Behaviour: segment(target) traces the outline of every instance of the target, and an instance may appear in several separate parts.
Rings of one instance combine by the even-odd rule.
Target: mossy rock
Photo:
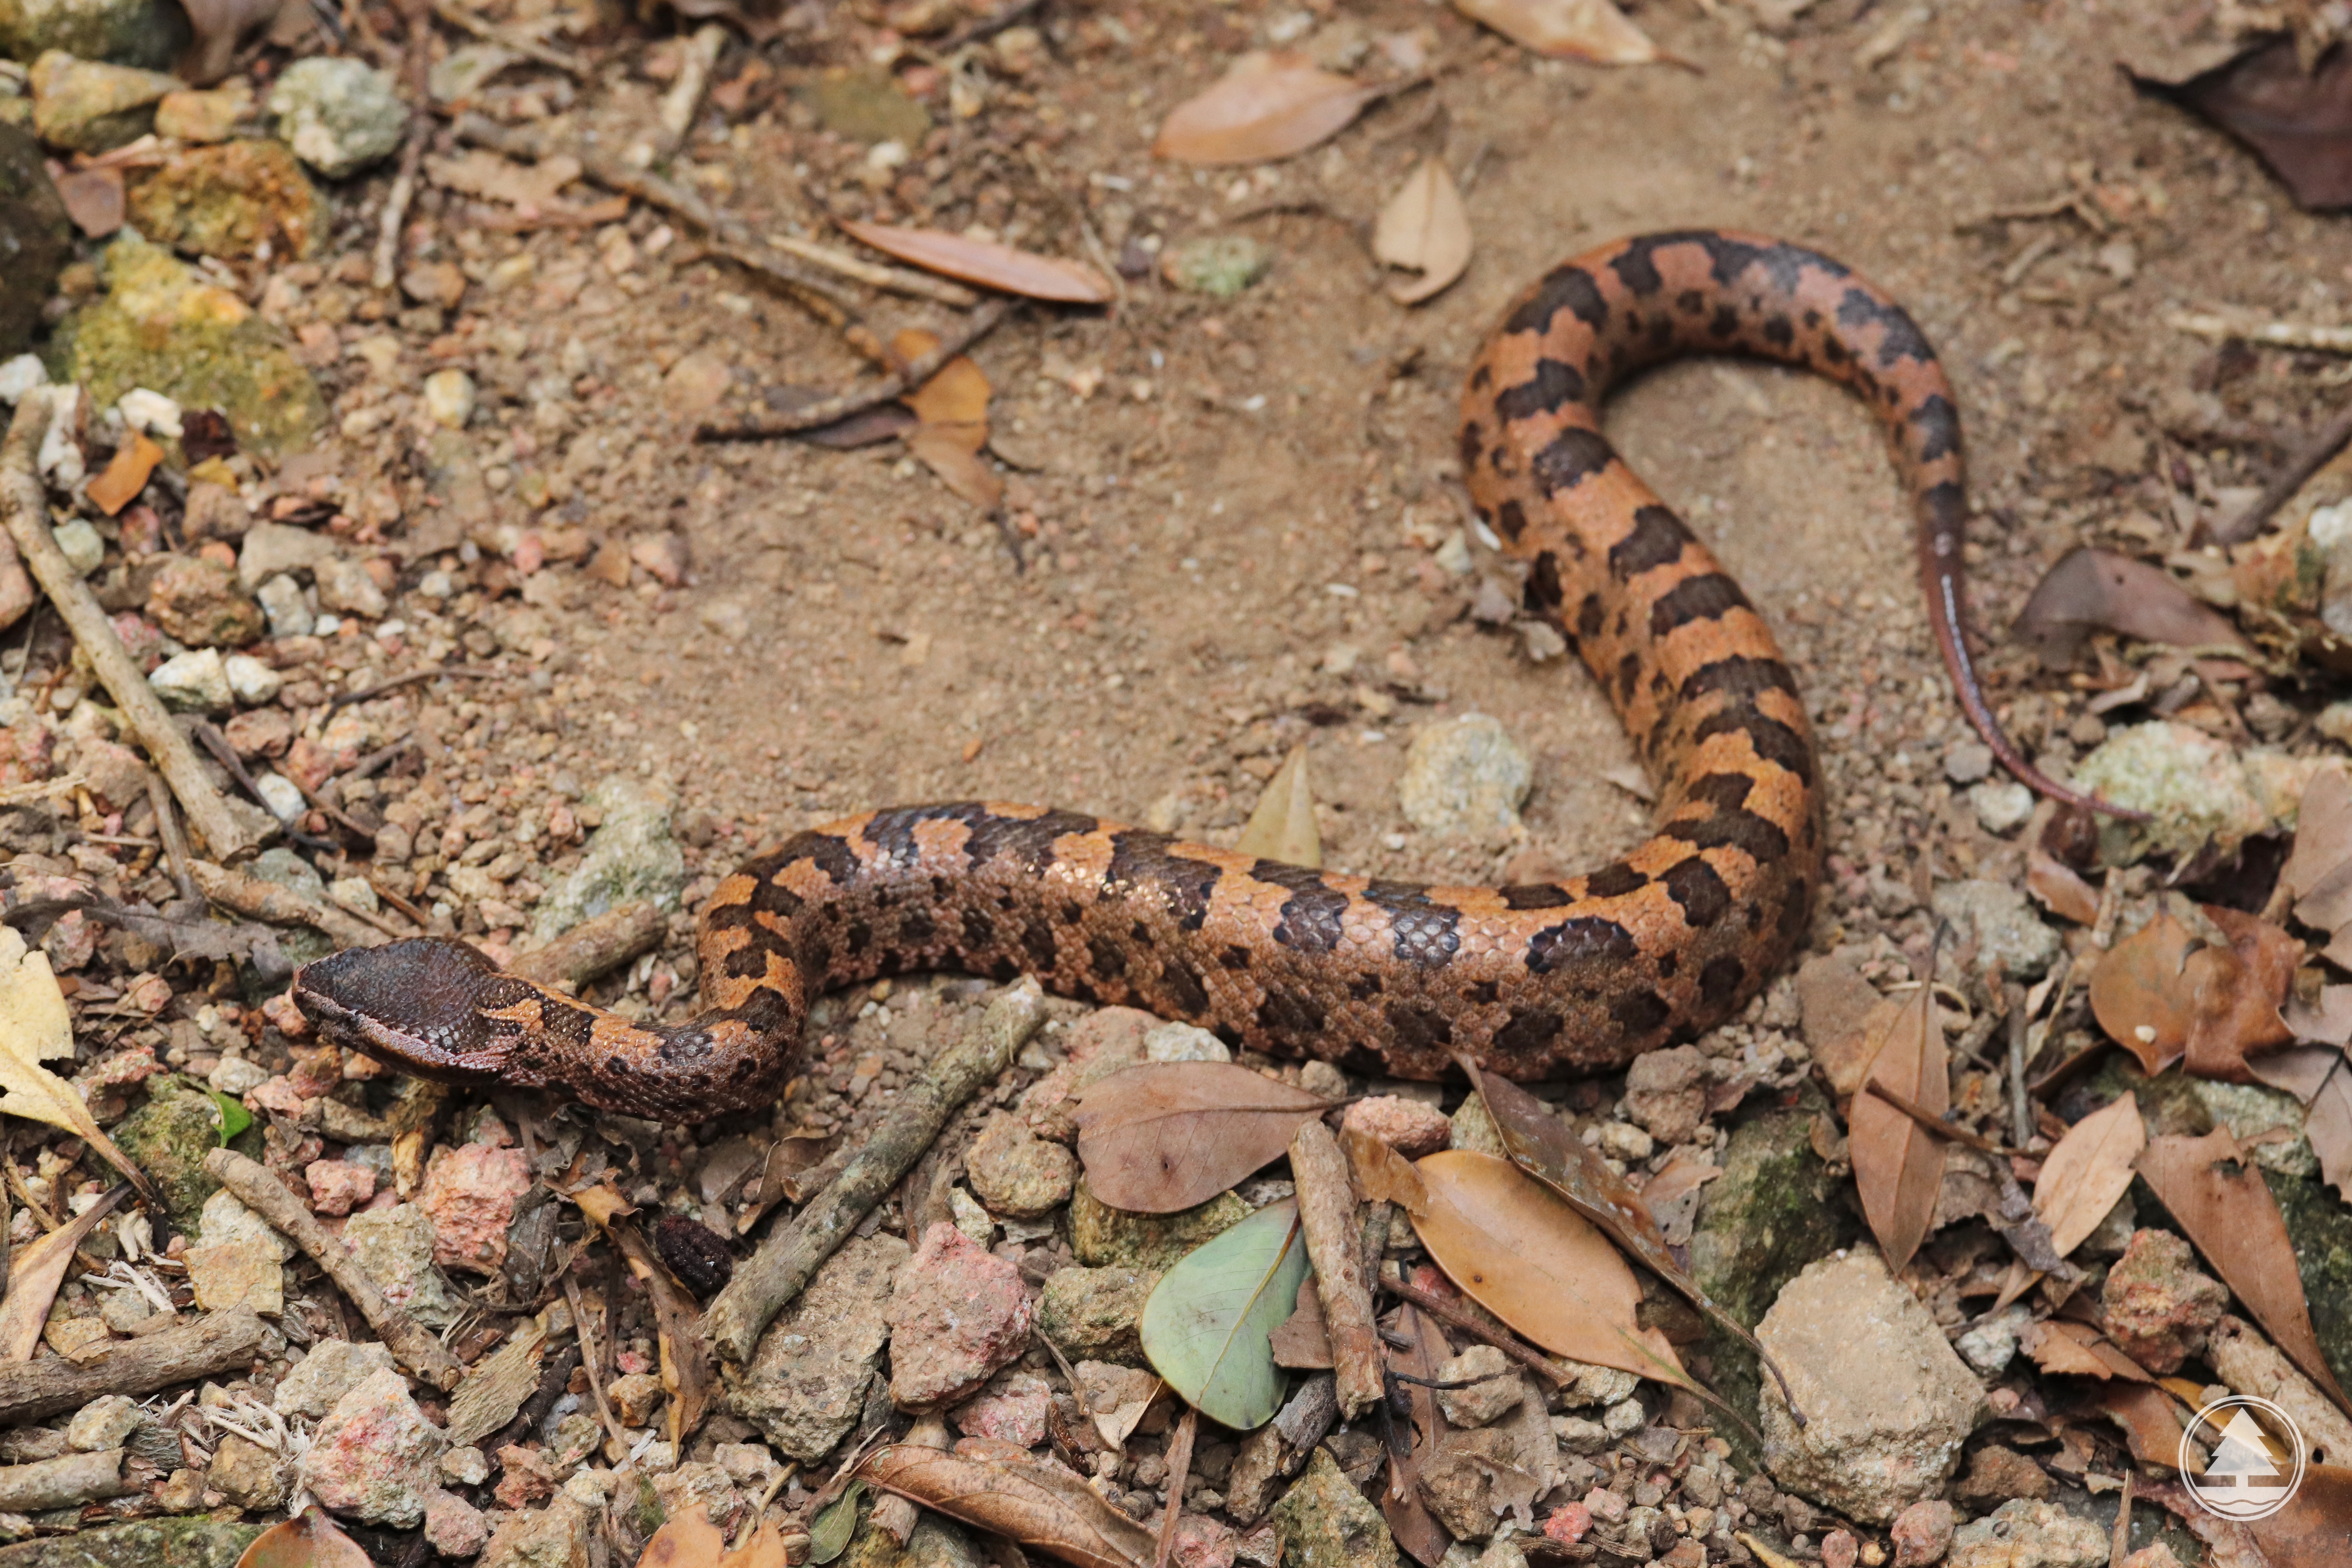
[[[1073,1251],[1079,1262],[1089,1267],[1164,1271],[1196,1248],[1249,1215],[1251,1208],[1235,1194],[1229,1191],[1192,1208],[1163,1215],[1139,1214],[1115,1209],[1095,1198],[1083,1178],[1077,1184],[1069,1205],[1069,1226]]]
[[[130,220],[146,237],[192,254],[233,258],[255,258],[266,246],[274,259],[289,260],[310,255],[328,224],[327,205],[284,142],[257,138],[186,150],[161,167],[132,178],[127,203]]]
[[[258,1523],[249,1524],[200,1516],[154,1519],[100,1527],[65,1535],[36,1539],[0,1549],[0,1568],[231,1568],[266,1527]]]
[[[49,176],[39,144],[29,131],[0,123],[0,269],[9,280],[9,287],[0,289],[0,359],[11,357],[26,348],[39,324],[41,310],[70,251],[71,233],[68,215]]]
[[[195,1235],[205,1202],[221,1186],[204,1168],[204,1158],[219,1144],[218,1108],[210,1096],[185,1080],[173,1079],[151,1090],[149,1100],[111,1129],[110,1137],[157,1186],[173,1225],[184,1234]]]
[[[1402,1557],[1381,1514],[1348,1479],[1326,1447],[1317,1446],[1302,1475],[1271,1511],[1284,1546],[1283,1562],[1293,1568],[1398,1568]]]
[[[191,27],[184,8],[171,0],[0,0],[0,56],[29,63],[46,50],[58,50],[79,58],[159,71],[169,68],[191,40]]]
[[[1724,1175],[1705,1187],[1690,1245],[1691,1273],[1702,1289],[1738,1321],[1752,1329],[1773,1306],[1783,1288],[1809,1265],[1859,1239],[1864,1227],[1851,1203],[1850,1184],[1833,1177],[1811,1145],[1812,1118],[1829,1108],[1809,1082],[1792,1106],[1769,1108],[1747,1118],[1733,1132],[1723,1160]],[[1714,1390],[1749,1420],[1756,1422],[1762,1369],[1754,1352],[1728,1332],[1715,1327],[1704,1343]],[[1758,1461],[1749,1436],[1737,1426],[1727,1424],[1717,1430],[1746,1468]]]
[[[278,333],[233,292],[202,280],[167,250],[128,233],[109,247],[102,260],[108,293],[62,323],[51,353],[53,378],[84,382],[97,408],[108,407],[133,386],[159,391],[188,409],[221,409],[241,444],[273,456],[304,448],[325,423],[327,405],[307,370],[293,360]]]
[[[2324,1183],[2264,1169],[2263,1175],[2279,1206],[2295,1255],[2318,1344],[2339,1384],[2352,1388],[2352,1212]]]

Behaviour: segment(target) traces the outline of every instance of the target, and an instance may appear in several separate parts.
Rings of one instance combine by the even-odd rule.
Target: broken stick
[[[464,1369],[435,1336],[386,1298],[344,1242],[326,1231],[305,1205],[263,1165],[230,1149],[215,1149],[205,1158],[205,1171],[293,1242],[335,1282],[403,1365],[419,1378],[445,1391],[454,1389],[464,1377]]]
[[[1023,979],[999,994],[959,1040],[938,1056],[901,1096],[835,1179],[791,1224],[770,1237],[712,1301],[703,1317],[703,1332],[719,1358],[740,1364],[749,1362],[762,1330],[849,1237],[862,1219],[922,1156],[950,1115],[1002,1073],[1043,1022],[1043,992],[1033,979]]]
[[[667,918],[651,901],[640,901],[619,907],[586,921],[534,950],[516,957],[508,971],[539,984],[573,990],[656,946],[667,931]]]
[[[235,1371],[241,1374],[273,1343],[283,1345],[278,1332],[247,1310],[238,1309],[212,1313],[195,1321],[122,1342],[85,1366],[57,1357],[0,1366],[0,1425],[10,1426],[80,1407],[94,1399],[110,1394],[142,1395],[173,1384]]]
[[[1346,1161],[1333,1134],[1320,1119],[1308,1119],[1297,1131],[1288,1150],[1300,1219],[1322,1307],[1325,1329],[1332,1354],[1338,1401],[1346,1418],[1351,1421],[1380,1402],[1384,1394],[1384,1360],[1375,1323],[1373,1306],[1363,1267],[1362,1236]]]
[[[24,1514],[37,1513],[127,1495],[143,1489],[124,1481],[121,1474],[125,1450],[118,1447],[99,1451],[69,1454],[52,1459],[0,1468],[0,1511]]]
[[[190,745],[123,647],[95,595],[57,545],[48,522],[47,499],[35,460],[52,418],[48,393],[38,388],[21,398],[0,451],[0,518],[22,557],[67,625],[132,731],[172,788],[199,837],[216,858],[226,862],[257,847],[257,841],[232,816]]]

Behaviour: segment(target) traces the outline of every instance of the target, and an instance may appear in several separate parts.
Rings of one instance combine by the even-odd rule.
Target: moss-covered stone
[[[1863,1225],[1850,1205],[1850,1184],[1834,1179],[1811,1145],[1811,1119],[1827,1108],[1809,1084],[1793,1107],[1769,1109],[1750,1117],[1734,1131],[1724,1157],[1724,1175],[1705,1188],[1690,1246],[1691,1274],[1702,1289],[1737,1321],[1753,1329],[1783,1289],[1804,1268],[1861,1237]],[[1753,1422],[1758,1420],[1760,1366],[1752,1349],[1717,1327],[1704,1342],[1714,1390]],[[1746,1468],[1758,1460],[1747,1433],[1729,1424],[1719,1430]]]
[[[634,780],[615,774],[598,784],[586,803],[603,815],[601,823],[590,838],[578,867],[545,894],[535,914],[533,930],[536,939],[547,942],[585,921],[634,902],[648,900],[664,910],[677,909],[685,880],[684,853],[672,833],[673,794],[665,784]]]
[[[931,124],[925,108],[910,97],[889,72],[868,68],[845,68],[826,70],[803,90],[803,95],[827,131],[865,142],[896,142],[910,149],[919,146]]]
[[[159,99],[182,84],[165,73],[83,59],[54,48],[37,57],[29,74],[36,131],[48,146],[96,153],[121,146],[152,130]]]
[[[2263,1176],[2280,1207],[2295,1255],[2318,1343],[2339,1384],[2352,1388],[2352,1212],[2322,1182],[2264,1170]]]
[[[965,1531],[950,1521],[928,1515],[922,1516],[903,1545],[870,1522],[870,1505],[860,1505],[867,1509],[867,1520],[839,1561],[841,1568],[983,1568],[986,1561]]]
[[[107,248],[102,264],[109,292],[63,322],[52,352],[54,378],[83,381],[98,407],[109,406],[135,385],[161,392],[186,408],[222,410],[241,443],[268,454],[282,454],[306,447],[325,421],[326,406],[308,372],[292,359],[278,334],[231,291],[202,281],[166,249],[128,233]]]
[[[46,50],[58,50],[81,58],[155,70],[167,69],[190,42],[191,31],[184,9],[172,0],[0,0],[0,56],[29,63]]]
[[[1327,1448],[1318,1446],[1302,1475],[1271,1511],[1284,1545],[1283,1563],[1289,1568],[1397,1568],[1400,1559],[1396,1545],[1379,1510],[1352,1485]]]
[[[186,252],[224,258],[252,258],[267,251],[273,259],[289,260],[310,255],[329,217],[323,203],[289,149],[277,140],[247,139],[185,151],[163,166],[135,177],[127,193],[129,220],[148,238]]]
[[[155,1518],[25,1542],[0,1549],[0,1568],[231,1568],[265,1527],[205,1517]]]
[[[0,273],[9,279],[9,287],[0,289],[0,360],[23,352],[39,323],[41,310],[69,253],[71,233],[66,211],[47,172],[38,143],[28,132],[0,123]]]
[[[185,1234],[195,1234],[205,1201],[220,1189],[220,1184],[204,1170],[203,1160],[219,1142],[219,1117],[214,1100],[184,1079],[172,1079],[152,1089],[149,1100],[110,1131],[114,1142],[155,1183],[173,1224]]]
[[[1081,1264],[1097,1268],[1165,1270],[1197,1247],[1249,1215],[1251,1209],[1238,1195],[1229,1191],[1192,1208],[1166,1215],[1138,1214],[1114,1209],[1093,1197],[1086,1182],[1080,1180],[1069,1204],[1069,1225],[1073,1251]]]
[[[1087,1360],[1142,1365],[1139,1329],[1140,1312],[1160,1276],[1156,1271],[1126,1268],[1071,1268],[1059,1269],[1045,1279],[1036,1307],[1036,1328],[1072,1362]]]

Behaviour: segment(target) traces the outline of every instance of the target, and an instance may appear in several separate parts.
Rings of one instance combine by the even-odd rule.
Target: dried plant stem
[[[980,297],[961,285],[911,269],[874,263],[815,243],[792,237],[770,235],[765,242],[777,249],[876,289],[928,299],[964,310],[977,304]]]
[[[617,1421],[606,1399],[595,1344],[576,1280],[567,1269],[563,1279],[563,1291],[583,1349],[582,1363],[600,1420],[612,1442],[625,1454],[629,1447],[625,1431]]]
[[[1308,1119],[1297,1130],[1288,1151],[1301,1223],[1317,1284],[1335,1373],[1337,1397],[1345,1418],[1353,1421],[1384,1396],[1384,1362],[1362,1264],[1362,1235],[1345,1160],[1335,1137],[1320,1119]]]
[[[915,359],[900,370],[854,392],[842,394],[787,413],[746,421],[731,426],[701,426],[697,432],[698,441],[722,441],[765,439],[818,428],[891,400],[921,384],[996,326],[1010,310],[1010,301],[998,297],[986,301],[970,314],[934,350]]]
[[[1508,1333],[1496,1330],[1454,1304],[1403,1279],[1401,1276],[1384,1270],[1380,1280],[1382,1289],[1402,1299],[1443,1322],[1495,1347],[1559,1387],[1572,1383],[1575,1375]]]
[[[980,1089],[995,1079],[1043,1023],[1043,993],[1034,980],[1024,980],[1001,992],[959,1040],[940,1054],[901,1096],[831,1184],[816,1194],[790,1225],[771,1235],[709,1305],[701,1330],[719,1358],[740,1364],[749,1362],[761,1333],[774,1315],[797,1296],[820,1266],[846,1240],[861,1220],[919,1159],[948,1119]]]
[[[33,392],[20,401],[0,451],[0,516],[16,549],[82,649],[130,726],[188,814],[189,821],[212,854],[226,862],[257,848],[257,842],[231,814],[192,748],[124,647],[92,592],[58,549],[48,524],[46,498],[35,460],[52,416],[47,396]]]
[[[433,13],[444,21],[477,37],[499,45],[536,62],[561,70],[584,82],[591,74],[589,67],[568,54],[550,47],[522,32],[492,24],[457,5],[454,0],[435,0]]]
[[[236,1309],[219,1311],[140,1339],[123,1342],[88,1365],[79,1365],[56,1356],[0,1367],[0,1424],[11,1426],[79,1407],[97,1398],[111,1394],[142,1395],[176,1384],[235,1370],[241,1375],[277,1337],[277,1332],[249,1310]]]
[[[659,107],[659,135],[654,145],[655,163],[667,163],[679,151],[688,135],[709,89],[713,68],[728,37],[727,29],[716,23],[707,23],[690,37],[683,48],[678,75]]]
[[[656,947],[667,931],[667,920],[652,901],[640,901],[617,908],[572,929],[541,947],[517,957],[508,967],[509,972],[540,984],[574,989]]]
[[[1167,1498],[1158,1534],[1155,1568],[1169,1568],[1176,1544],[1184,1493],[1192,1461],[1199,1417],[1198,1408],[1187,1405],[1167,1451]]]
[[[424,151],[431,132],[429,73],[431,61],[430,0],[402,0],[400,6],[405,27],[402,76],[409,101],[409,119],[398,169],[381,214],[373,260],[372,283],[378,291],[392,289],[397,274],[401,235],[418,185]]]
[[[192,858],[168,789],[159,775],[152,773],[147,777],[147,793],[159,836],[182,900],[193,901],[200,896],[192,873]]]
[[[395,1356],[414,1375],[445,1391],[456,1388],[465,1370],[432,1333],[388,1300],[343,1241],[327,1232],[304,1204],[260,1163],[225,1147],[211,1151],[203,1162],[206,1172],[299,1247],[334,1281]]]

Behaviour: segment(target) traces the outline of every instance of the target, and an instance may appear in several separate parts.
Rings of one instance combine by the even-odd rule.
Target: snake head
[[[512,1037],[484,1016],[529,984],[499,972],[484,955],[465,942],[415,938],[375,947],[346,950],[298,968],[291,991],[296,1005],[329,1044],[356,1049],[399,1070],[460,1085],[497,1080],[519,1087],[533,1087],[532,1075],[517,1071],[508,1058]]]

